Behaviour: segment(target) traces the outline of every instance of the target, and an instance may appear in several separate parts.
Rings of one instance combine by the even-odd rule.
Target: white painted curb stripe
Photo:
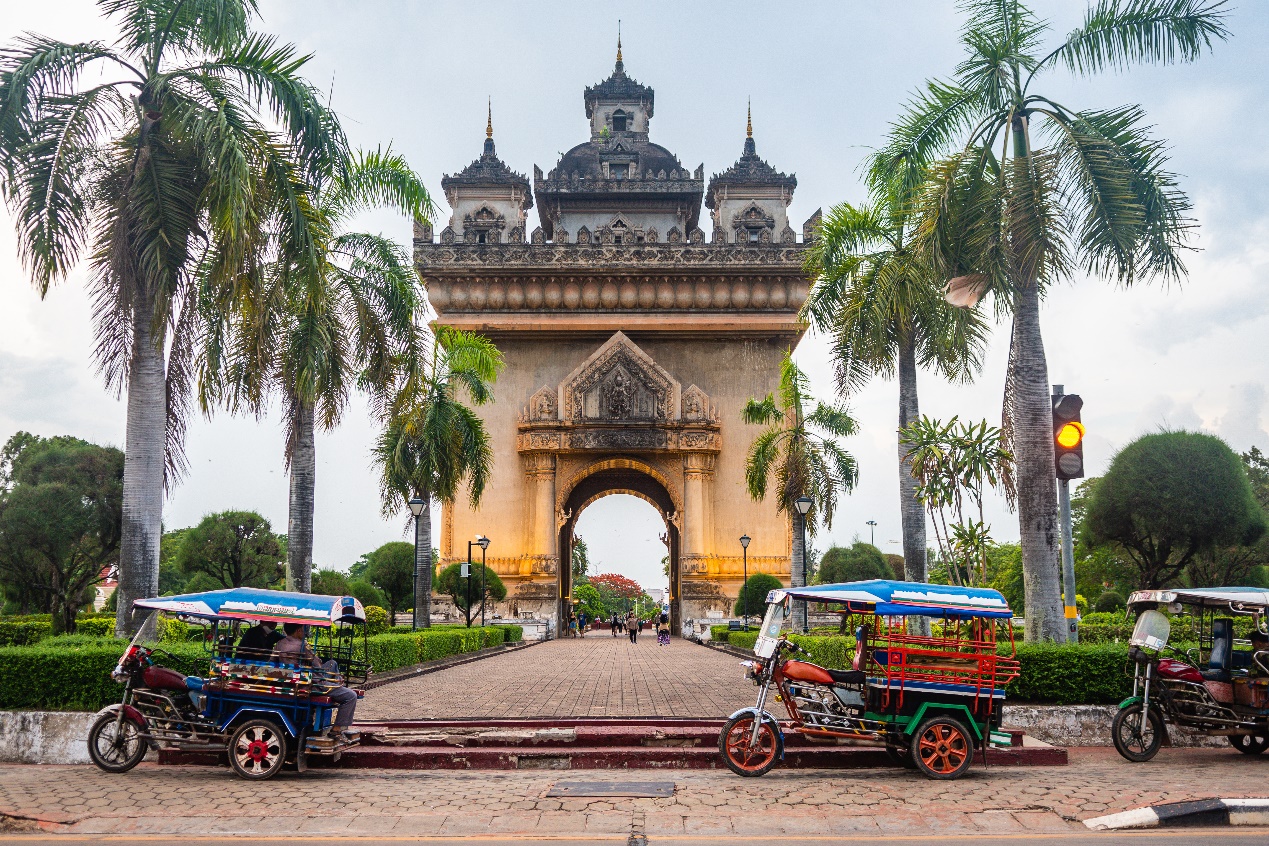
[[[1229,812],[1229,825],[1248,826],[1252,825],[1269,826],[1269,799],[1228,799],[1223,801]]]
[[[1145,807],[1089,819],[1084,821],[1085,826],[1093,830],[1103,830],[1133,828],[1145,828],[1156,827],[1159,823],[1159,817],[1152,807]]]

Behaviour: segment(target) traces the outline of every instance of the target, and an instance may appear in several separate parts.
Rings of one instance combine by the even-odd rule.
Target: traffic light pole
[[[1069,480],[1064,478],[1057,478],[1062,538],[1061,553],[1064,590],[1064,610],[1068,628],[1068,643],[1078,643],[1078,628],[1076,590],[1073,553],[1072,516]],[[1064,393],[1064,385],[1053,385],[1053,398],[1060,398]]]

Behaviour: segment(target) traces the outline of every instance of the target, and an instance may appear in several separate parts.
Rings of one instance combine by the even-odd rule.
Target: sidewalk
[[[641,832],[650,840],[674,834],[728,836],[867,834],[885,835],[1006,834],[1085,831],[1078,821],[1132,808],[1187,799],[1266,796],[1265,763],[1230,750],[1166,749],[1149,765],[1128,765],[1109,748],[1072,749],[1070,767],[979,770],[958,782],[936,782],[899,769],[828,771],[778,769],[762,779],[741,779],[726,771],[522,771],[516,772],[312,771],[302,776],[287,772],[264,784],[245,783],[222,768],[141,766],[127,775],[111,776],[85,766],[0,766],[0,815],[40,821],[43,829],[67,833],[178,836],[184,834],[462,836],[520,835],[528,837],[580,836],[619,841]],[[674,795],[668,798],[549,798],[544,794],[561,782],[674,782]]]

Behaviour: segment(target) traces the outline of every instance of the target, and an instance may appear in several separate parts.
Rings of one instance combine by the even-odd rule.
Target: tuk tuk
[[[356,745],[358,739],[331,732],[334,707],[329,694],[337,687],[351,687],[361,698],[371,668],[365,659],[365,610],[356,598],[242,588],[137,600],[133,607],[168,613],[189,624],[201,626],[207,668],[204,676],[188,675],[174,669],[183,659],[141,640],[145,625],[122,655],[111,676],[125,686],[122,702],[102,710],[89,731],[88,746],[92,762],[107,772],[124,773],[139,764],[149,749],[226,753],[231,770],[244,779],[261,780],[274,776],[287,762],[303,773],[310,755],[327,756],[336,761],[344,750]],[[242,630],[261,621],[307,626],[306,647],[317,660],[279,661],[269,649],[252,649],[240,643]],[[360,650],[353,639],[360,632]]]
[[[767,708],[770,696],[785,704],[792,730],[818,740],[863,742],[884,746],[895,763],[916,768],[931,779],[954,779],[963,776],[972,764],[975,747],[985,753],[990,745],[1010,746],[1011,736],[999,731],[1005,686],[1019,674],[1009,607],[1001,593],[988,589],[879,580],[774,590],[767,596],[767,612],[753,650],[757,660],[742,662],[747,677],[760,688],[756,705],[730,715],[721,733],[718,747],[728,767],[741,776],[761,776],[783,758],[784,730]],[[857,637],[851,670],[828,669],[792,656],[811,657],[784,632],[795,601],[835,605]],[[922,626],[905,627],[906,620],[919,617],[932,621],[932,634],[921,634]],[[997,654],[1000,645],[1008,645],[1008,655]]]
[[[1269,589],[1244,587],[1142,590],[1129,596],[1128,612],[1138,615],[1130,641],[1128,665],[1133,676],[1133,695],[1121,703],[1112,724],[1112,738],[1117,751],[1128,761],[1141,762],[1154,758],[1165,739],[1168,725],[1211,736],[1224,736],[1240,753],[1259,755],[1269,748],[1269,636],[1264,615],[1269,604]],[[1189,612],[1192,626],[1177,632],[1172,615]]]

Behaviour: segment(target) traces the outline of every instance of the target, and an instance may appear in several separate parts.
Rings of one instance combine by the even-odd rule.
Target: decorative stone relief
[[[715,419],[712,414],[708,395],[694,384],[682,392],[682,419],[689,421],[710,420]]]
[[[571,449],[600,450],[627,450],[666,449],[669,442],[667,432],[657,429],[589,429],[571,432],[569,439]]]
[[[557,390],[543,385],[530,399],[527,411],[527,418],[534,421],[543,420],[557,420]]]
[[[680,390],[678,382],[622,333],[617,332],[560,384],[563,419],[571,421],[665,421],[679,418]]]
[[[704,232],[698,227],[694,227],[688,234],[688,242],[691,244],[703,244],[705,239]]]
[[[440,242],[445,245],[452,244],[455,242],[456,235],[452,227],[447,226],[441,231],[440,238]]]
[[[543,229],[539,226],[534,229],[531,235],[531,242],[534,244],[545,244],[545,237]]]
[[[579,228],[576,237],[576,243],[580,245],[585,245],[590,244],[592,240],[590,232],[587,227],[583,226]]]
[[[413,239],[416,241],[430,244],[433,240],[433,229],[430,221],[424,220],[415,220],[413,226]]]
[[[818,229],[822,219],[822,209],[817,209],[815,213],[803,224],[803,239],[804,243],[809,243],[816,239]]]
[[[649,227],[646,232],[645,237],[645,242],[651,244],[657,243],[659,238],[658,230],[654,227]]]
[[[683,242],[683,236],[681,231],[676,225],[667,232],[667,243],[672,244],[678,244]]]

